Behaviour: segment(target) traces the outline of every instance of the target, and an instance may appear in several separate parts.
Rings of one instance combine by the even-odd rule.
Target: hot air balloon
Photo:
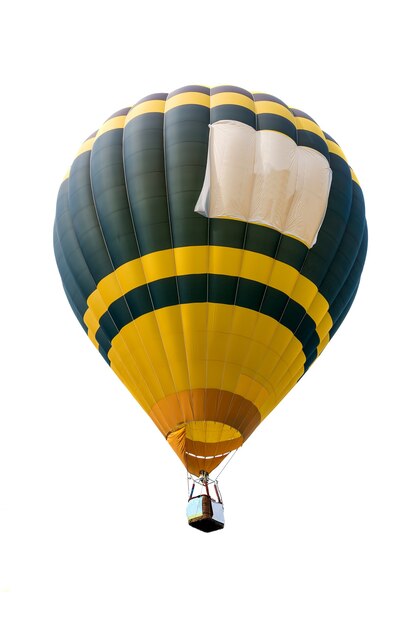
[[[188,505],[188,523],[207,532],[224,525],[221,494],[210,475],[234,450],[238,449],[307,371],[339,328],[356,295],[366,254],[367,234],[363,195],[357,179],[338,144],[307,114],[266,93],[251,93],[235,86],[207,87],[193,84],[169,93],[152,94],[113,115],[83,143],[59,189],[54,230],[55,255],[67,298],[78,320],[99,352],[150,417],[183,463],[193,483]],[[203,492],[194,497],[195,485]]]

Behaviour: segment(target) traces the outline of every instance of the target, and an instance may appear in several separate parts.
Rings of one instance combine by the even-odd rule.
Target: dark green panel
[[[134,259],[139,256],[135,232],[132,222],[130,209],[126,191],[124,175],[122,147],[123,129],[115,129],[104,133],[96,139],[93,145],[91,156],[91,181],[95,206],[107,249],[114,268]]]
[[[176,277],[172,277],[163,279],[149,283],[149,289],[152,296],[153,308],[158,309],[179,304],[179,291]]]
[[[303,267],[309,251],[306,245],[290,236],[282,235],[275,257],[279,261],[287,264],[297,270],[302,274],[304,274]]]
[[[245,89],[234,85],[220,85],[210,89],[210,95],[213,96],[217,94],[224,93],[236,93],[247,97],[253,100],[253,94]]]
[[[208,279],[200,281],[200,275],[187,275],[178,280],[179,301],[182,303],[197,302],[205,302],[209,299],[207,287]]]
[[[305,130],[298,129],[297,136],[297,141],[298,145],[306,147],[311,148],[319,152],[329,160],[329,150],[327,145],[325,141],[315,133]]]
[[[350,214],[343,237],[340,243],[333,261],[329,268],[327,273],[320,286],[321,291],[331,304],[337,296],[346,279],[349,275],[356,261],[357,255],[360,250],[366,227],[364,216],[364,205],[361,191],[355,183],[353,183],[354,189]]]
[[[168,94],[164,92],[157,92],[144,97],[138,100],[136,104],[139,104],[145,102],[156,100],[166,100]]]
[[[66,296],[75,315],[85,331],[88,331],[83,321],[83,317],[86,309],[86,301],[80,290],[78,285],[74,278],[66,261],[57,232],[56,226],[55,224],[53,236],[55,257],[60,273]]]
[[[72,299],[77,302],[77,307],[83,315],[87,307],[86,301],[91,292],[94,291],[96,285],[87,265],[74,230],[71,213],[69,205],[68,188],[68,179],[62,183],[58,196],[57,203],[57,214],[54,227],[54,234],[55,252],[58,264],[61,274],[65,274],[65,281],[62,275],[64,283],[72,295]],[[78,297],[74,292],[75,287],[80,296]]]
[[[184,93],[194,92],[201,93],[207,95],[211,94],[210,93],[210,88],[208,87],[203,86],[199,85],[188,85],[181,88],[175,90],[169,93],[169,97],[171,97]]]
[[[282,240],[282,234],[271,228],[260,226],[256,224],[248,224],[247,229],[245,245],[245,249],[254,252],[275,258]]]
[[[316,124],[316,121],[309,115],[303,111],[299,110],[301,109],[294,108],[292,108],[290,109],[294,117],[301,117],[307,119]]]
[[[263,283],[246,279],[239,279],[235,302],[236,306],[248,308],[258,312],[260,309],[265,291],[265,286]]]
[[[209,109],[203,106],[195,105],[183,105],[168,111],[165,116],[164,136],[165,142],[165,160],[166,186],[168,193],[168,203],[172,233],[172,239],[174,247],[192,245],[205,245],[208,241],[208,220],[194,211],[204,181],[207,157],[209,130]]]
[[[211,109],[211,124],[221,120],[233,120],[241,122],[250,126],[256,129],[256,116],[254,112],[243,106],[228,104],[217,106]]]
[[[222,275],[208,274],[208,302],[215,302],[234,306],[236,290],[238,285],[238,278]]]
[[[351,306],[360,281],[361,275],[366,257],[368,241],[367,227],[365,224],[361,244],[353,266],[339,293],[335,299],[331,306],[330,311],[334,324],[330,332],[331,338],[345,317]]]
[[[209,244],[215,246],[222,246],[234,248],[242,248],[248,227],[247,223],[236,220],[231,220],[224,218],[211,218],[209,221]]]
[[[68,180],[65,180],[61,186],[57,204],[57,213],[54,228],[54,244],[56,259],[63,283],[65,292],[72,308],[83,329],[87,332],[87,328],[83,320],[87,308],[87,298],[95,290],[96,285],[78,242],[72,218],[72,212],[69,206]],[[110,338],[119,332],[110,315],[104,321],[97,334],[97,340],[100,345],[100,350],[104,358],[108,361],[107,353],[110,345]]]
[[[257,115],[257,130],[270,130],[282,133],[290,137],[293,141],[297,142],[297,130],[295,126],[291,121],[284,117],[276,114],[263,113]]]
[[[92,194],[90,174],[90,162],[91,152],[87,151],[78,156],[71,167],[68,183],[69,203],[72,223],[83,257],[89,268],[96,285],[104,277],[113,271],[113,267],[107,251],[102,232],[99,224]]]
[[[123,151],[126,186],[127,190],[140,253],[142,255],[172,247],[171,233],[166,192],[164,153],[164,139],[163,135],[164,117],[163,113],[146,113],[135,118],[126,125],[123,140]]]

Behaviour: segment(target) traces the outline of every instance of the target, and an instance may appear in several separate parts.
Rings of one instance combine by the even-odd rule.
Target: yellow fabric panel
[[[122,374],[124,382],[136,398],[139,391],[145,398],[147,403],[152,406],[158,400],[171,390],[172,394],[175,390],[173,385],[169,388],[166,381],[167,375],[165,370],[165,380],[161,377],[159,372],[154,369],[158,361],[148,354],[144,339],[138,336],[138,333],[132,322],[116,337],[108,354],[112,368]],[[130,389],[133,384],[137,387],[138,392]],[[131,384],[126,383],[129,377],[131,380]],[[161,386],[165,383],[165,389]]]
[[[314,320],[318,327],[322,320],[326,315],[331,321],[331,326],[332,324],[331,316],[328,311],[329,309],[329,304],[327,300],[317,291],[315,297],[308,306],[307,311],[308,315]]]
[[[109,308],[113,302],[133,289],[147,283],[143,267],[142,259],[136,259],[124,264],[112,273],[103,278],[98,284],[95,292],[89,296],[87,303],[89,307],[93,309],[99,317]],[[102,309],[103,305],[107,308]]]
[[[116,129],[124,128],[126,119],[126,115],[122,115],[120,116],[112,117],[105,122],[99,129],[95,138],[96,139],[103,134],[111,130]]]
[[[346,162],[347,162],[347,160],[344,153],[338,144],[331,140],[327,139],[326,138],[326,142],[328,146],[329,151],[334,154],[338,155],[340,157]]]
[[[222,105],[235,105],[242,106],[254,112],[255,112],[255,103],[252,98],[240,93],[230,92],[221,92],[215,94],[210,97],[210,104],[211,108]]]
[[[210,272],[208,260],[211,255],[214,248],[213,246],[204,245],[202,246],[194,246],[174,248],[174,257],[176,268],[176,274],[180,275],[206,273]],[[154,255],[149,255],[150,257]]]
[[[243,257],[243,249],[237,248],[224,248],[220,246],[210,246],[209,257],[209,273],[214,274],[219,274],[231,276],[239,276]]]
[[[84,316],[84,321],[87,326],[88,332],[88,336],[93,343],[96,348],[99,349],[99,344],[97,340],[95,335],[99,328],[99,320],[91,309],[88,309]]]
[[[135,398],[146,412],[150,412],[152,406],[152,401],[151,394],[146,393],[147,389],[145,384],[143,387],[144,391],[137,384],[141,381],[134,380],[130,373],[128,368],[117,355],[113,355],[113,361],[111,365],[112,369],[130,392]]]
[[[95,140],[95,137],[90,137],[92,138],[87,139],[81,146],[77,153],[76,157],[77,157],[82,154],[91,150]]]
[[[328,312],[322,319],[316,329],[319,337],[321,341],[326,337],[332,327],[333,323],[331,315]]]
[[[295,118],[293,114],[289,109],[282,105],[276,102],[259,100],[255,102],[255,110],[256,114],[273,114],[281,116],[287,119],[295,125]]]
[[[93,145],[96,138],[95,136],[91,137],[85,141],[83,143],[79,149],[75,157],[76,158],[82,154],[86,152],[91,151]],[[64,177],[63,180],[65,180],[69,178],[71,170],[71,168],[69,168]]]
[[[127,115],[125,124],[127,125],[134,118],[147,113],[164,113],[165,107],[165,100],[155,99],[139,103],[132,107]]]
[[[300,117],[294,117],[295,125],[298,130],[304,130],[312,132],[320,137],[326,142],[327,141],[323,132],[319,126],[313,121],[306,118]]]
[[[244,442],[244,438],[241,435],[237,438],[221,442],[208,443],[206,442],[195,442],[186,437],[186,448],[187,452],[199,456],[203,456],[207,457],[212,456],[217,456],[225,454],[242,446]]]
[[[351,167],[350,167],[352,179],[353,180],[359,185],[360,185],[359,181],[355,173],[352,169]]]
[[[235,393],[244,397],[246,393],[253,398],[255,397],[257,401],[259,406],[264,402],[269,395],[269,391],[263,386],[251,377],[245,374],[240,374],[237,384],[236,388]]]
[[[269,413],[277,406],[295,385],[302,376],[304,371],[301,367],[298,372],[295,373],[291,376],[288,374],[277,392],[273,396],[269,396],[260,408],[260,412],[262,417],[262,421],[266,418]]]
[[[185,362],[183,340],[177,348],[177,352],[175,356],[175,346],[170,337],[164,334],[159,324],[159,319],[156,313],[149,313],[126,325],[112,341],[112,347],[109,351],[108,355],[111,363],[113,359],[113,352],[128,360],[130,370],[142,372],[152,392],[155,403],[165,396],[176,392],[176,390],[189,388],[187,375],[184,378],[184,372],[173,367],[173,358],[179,357]],[[178,323],[178,311],[174,312],[175,307],[169,307],[172,311],[171,322],[173,326]],[[133,358],[132,362],[130,353]]]
[[[176,268],[174,250],[172,249],[167,249],[143,256],[141,260],[143,270],[143,274],[145,277],[145,282],[152,282],[158,279],[177,275]]]
[[[243,106],[254,112],[255,110],[255,102],[250,98],[242,94],[231,92],[223,92],[212,95],[195,92],[190,92],[192,91],[174,95],[166,100],[165,113],[178,106],[194,104],[213,108],[224,104]]]
[[[174,108],[180,106],[191,104],[204,106],[210,108],[210,96],[199,92],[184,92],[170,97],[166,100],[165,113]]]
[[[196,303],[192,305],[181,305],[182,331],[183,332],[182,339],[184,343],[188,369],[188,379],[190,388],[202,388],[206,387],[207,374],[206,374],[208,365],[205,361],[207,352],[207,343],[209,340],[206,330],[206,324],[208,312],[208,308],[207,303]]]
[[[166,355],[172,374],[175,384],[177,390],[190,389],[190,381],[189,372],[191,368],[186,350],[186,345],[184,339],[184,332],[181,306],[177,305],[166,308],[157,310],[142,317],[155,316]],[[183,305],[187,307],[193,305]],[[143,318],[138,318],[139,322]],[[150,337],[145,339],[149,341]],[[153,353],[153,347],[150,352]]]
[[[318,347],[317,348],[317,355],[319,356],[328,344],[330,340],[330,335],[328,334],[322,338],[320,343]]]
[[[193,441],[210,443],[225,442],[229,440],[238,439],[241,437],[240,432],[227,424],[221,422],[209,420],[200,420],[196,421],[193,421],[186,424],[186,437]]]
[[[209,303],[194,303],[166,308],[145,315],[125,326],[114,339],[109,354],[110,361],[123,376],[123,383],[127,372],[145,397],[147,404],[155,404],[164,397],[182,390],[197,388],[221,388],[233,393],[237,393],[258,406],[281,384],[294,362],[297,370],[302,366],[305,360],[301,344],[288,329],[272,319],[249,309]],[[132,393],[137,398],[137,393],[133,388]],[[131,382],[124,383],[131,389]],[[253,332],[253,339],[248,335]]]
[[[186,462],[185,458],[186,446],[186,427],[182,426],[171,432],[167,437],[168,442],[177,454],[184,464]]]

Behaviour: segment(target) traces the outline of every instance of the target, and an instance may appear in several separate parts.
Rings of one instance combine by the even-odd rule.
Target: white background
[[[0,621],[3,626],[87,626],[188,624],[372,625],[416,625],[416,557],[414,361],[415,121],[413,29],[407,3],[323,2],[169,2],[38,2],[7,4],[1,19],[1,256]],[[314,366],[230,463],[221,477],[226,517],[225,530],[208,536],[186,526],[186,472],[163,438],[86,338],[65,299],[52,252],[52,228],[58,187],[81,142],[114,112],[155,91],[169,91],[194,82],[208,85],[235,84],[251,90],[268,92],[307,112],[341,144],[364,189],[371,242],[358,296],[342,328]],[[158,464],[149,463],[150,454],[157,450]]]

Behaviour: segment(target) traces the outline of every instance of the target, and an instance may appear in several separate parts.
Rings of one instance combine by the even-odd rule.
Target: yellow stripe
[[[317,354],[318,356],[322,353],[323,349],[327,346],[330,340],[330,336],[328,333],[321,341],[317,349]]]
[[[298,130],[305,130],[313,133],[320,137],[325,143],[327,141],[320,127],[314,122],[306,118],[300,117],[294,117],[295,125]]]
[[[333,323],[332,317],[328,311],[323,317],[319,324],[317,326],[316,330],[318,335],[320,339],[320,343],[317,349],[318,355],[319,355],[327,344],[329,340],[329,332],[332,327]]]
[[[76,158],[82,154],[86,152],[91,150],[94,142],[95,140],[95,136],[88,139],[82,144],[75,157]],[[63,180],[65,180],[69,178],[71,169],[70,167],[66,173]]]
[[[331,153],[335,154],[341,158],[348,164],[347,158],[346,157],[340,146],[333,141],[328,139],[326,139],[327,144],[330,152]],[[351,172],[351,176],[354,181],[359,185],[361,185],[360,184],[357,177],[355,173],[349,165]]]
[[[231,92],[221,92],[211,96],[210,103],[211,101],[211,108],[222,105],[235,105],[245,107],[255,113],[255,103],[253,99],[245,95],[237,93]]]
[[[284,106],[278,103],[270,101],[255,101],[255,108],[256,114],[273,114],[278,115],[287,119],[295,125],[294,116],[290,110]]]
[[[91,150],[94,142],[95,140],[95,136],[86,140],[81,146],[77,153],[76,157],[86,152]]]
[[[155,252],[124,264],[100,281],[96,289],[89,297],[87,301],[88,308],[84,318],[90,338],[94,337],[99,327],[99,320],[113,302],[130,291],[149,282],[178,275],[210,273],[237,276],[266,284],[288,295],[305,309],[318,326],[329,307],[327,300],[320,294],[316,285],[292,267],[282,262],[256,252],[219,246],[191,246]]]
[[[148,113],[164,113],[165,109],[165,100],[154,99],[156,100],[149,100],[138,104],[131,108],[126,118],[126,125],[133,119],[138,116]]]
[[[358,179],[355,173],[350,166],[352,180],[353,180],[360,186],[359,180]]]
[[[210,104],[210,96],[199,92],[184,92],[170,97],[166,100],[165,113],[178,106],[181,106],[189,104],[199,105],[204,106],[209,108]]]
[[[126,115],[122,115],[111,118],[104,123],[98,131],[95,140],[103,134],[111,130],[116,129],[124,128],[125,125]]]
[[[326,142],[328,146],[329,152],[335,154],[340,157],[346,162],[347,162],[346,156],[345,155],[339,145],[334,142],[334,141],[327,139],[326,138]]]
[[[165,112],[177,107],[191,104],[214,108],[221,105],[236,105],[245,107],[254,112],[255,112],[255,102],[250,98],[242,94],[231,92],[224,92],[213,95],[205,94],[198,92],[184,92],[186,93],[177,94],[167,99],[166,102]]]
[[[215,443],[241,438],[241,433],[230,425],[215,421],[209,420],[203,421],[198,420],[196,421],[188,422],[186,425],[186,437],[192,441],[198,442]]]

